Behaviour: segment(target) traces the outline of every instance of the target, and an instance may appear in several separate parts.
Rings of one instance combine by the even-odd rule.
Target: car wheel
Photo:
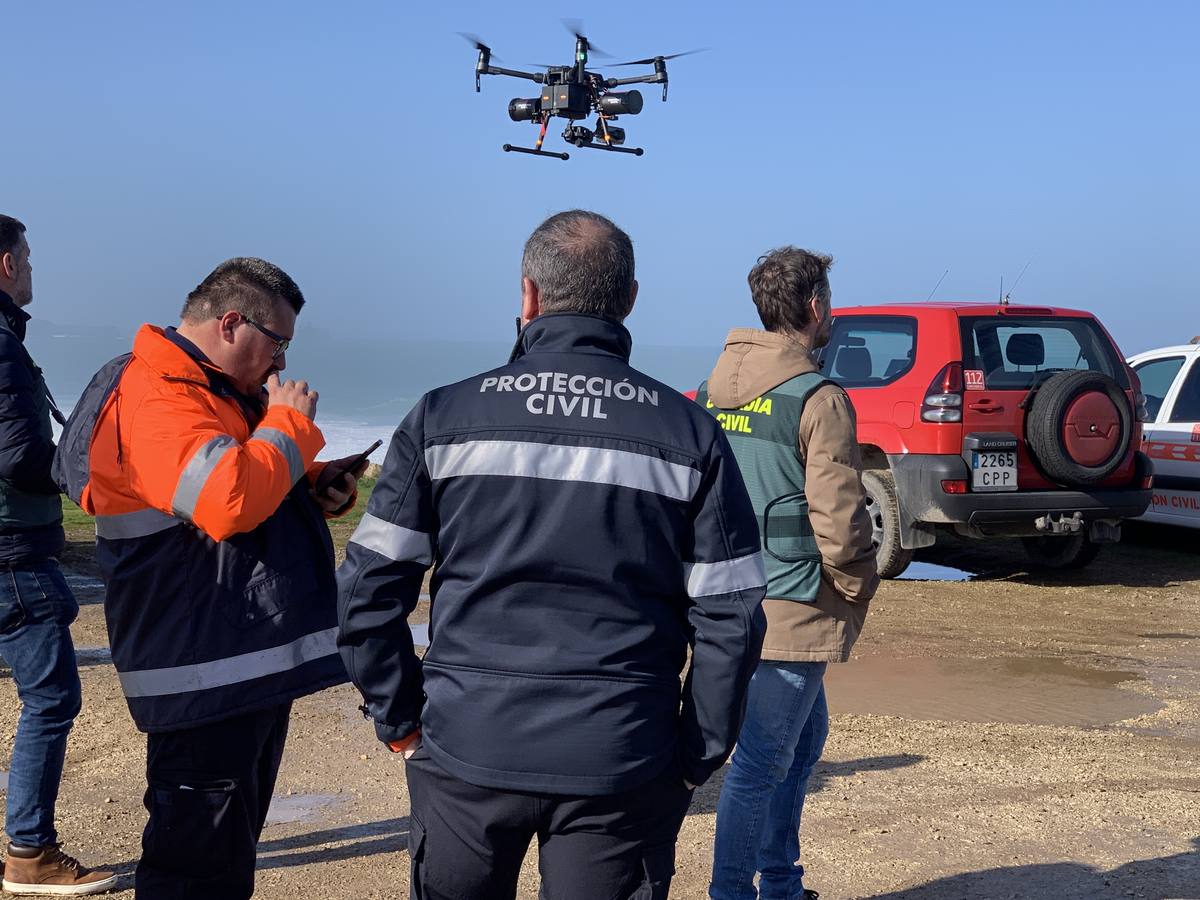
[[[1078,534],[1062,537],[1032,537],[1022,538],[1022,543],[1031,562],[1039,568],[1064,570],[1079,569],[1085,567],[1094,560],[1100,551],[1101,545],[1094,543],[1083,535]]]
[[[912,561],[913,551],[904,549],[901,545],[900,526],[900,508],[893,475],[888,470],[865,470],[862,475],[866,507],[872,528],[872,542],[876,552],[877,566],[880,578],[894,578],[902,574]]]

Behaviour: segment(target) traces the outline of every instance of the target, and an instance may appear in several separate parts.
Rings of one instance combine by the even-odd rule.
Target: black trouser
[[[143,855],[136,868],[135,889],[137,900],[241,900],[253,894],[257,842],[265,821],[285,743],[291,702],[269,709],[194,728],[148,735],[146,807],[151,814],[143,835]]]
[[[674,866],[675,843],[692,795],[674,765],[650,782],[623,793],[596,797],[527,793],[478,787],[450,776],[421,749],[405,763],[411,806],[410,850],[413,900],[513,900],[522,861],[533,837],[538,837],[541,900],[657,900],[667,897]]]

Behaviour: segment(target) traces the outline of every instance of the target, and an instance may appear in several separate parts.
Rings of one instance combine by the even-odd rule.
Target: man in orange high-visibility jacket
[[[336,646],[334,553],[324,515],[340,514],[353,503],[354,474],[337,474],[350,460],[335,461],[331,486],[314,460],[325,440],[313,420],[318,395],[303,383],[278,379],[304,296],[289,276],[263,260],[240,258],[223,263],[188,296],[178,328],[141,327],[131,354],[112,361],[95,376],[66,426],[55,469],[59,482],[96,518],[98,554],[107,585],[105,609],[115,667],[135,723],[148,734],[146,805],[150,813],[135,881],[138,898],[245,898],[253,893],[256,843],[263,827],[286,737],[291,700],[347,680]]]

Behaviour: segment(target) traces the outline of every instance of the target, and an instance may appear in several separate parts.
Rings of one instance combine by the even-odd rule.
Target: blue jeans
[[[0,567],[0,655],[10,667],[22,707],[12,751],[7,796],[6,830],[12,843],[27,847],[42,847],[56,843],[55,808],[64,762],[68,734],[82,703],[76,658],[69,627],[78,614],[78,604],[53,559]]]
[[[795,900],[803,896],[803,868],[800,864],[799,829],[808,778],[822,753],[828,732],[828,714],[822,682],[827,663],[761,661],[749,686],[746,717],[718,800],[714,860],[710,897],[716,900]],[[761,873],[757,891],[753,883],[756,871]]]

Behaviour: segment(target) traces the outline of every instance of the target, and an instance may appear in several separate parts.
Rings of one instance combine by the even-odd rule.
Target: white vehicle
[[[1140,519],[1160,523],[1200,528],[1200,338],[1193,338],[1191,344],[1157,349],[1130,357],[1128,362],[1140,379],[1149,418],[1144,426],[1142,450],[1154,461],[1154,488],[1152,505]]]

